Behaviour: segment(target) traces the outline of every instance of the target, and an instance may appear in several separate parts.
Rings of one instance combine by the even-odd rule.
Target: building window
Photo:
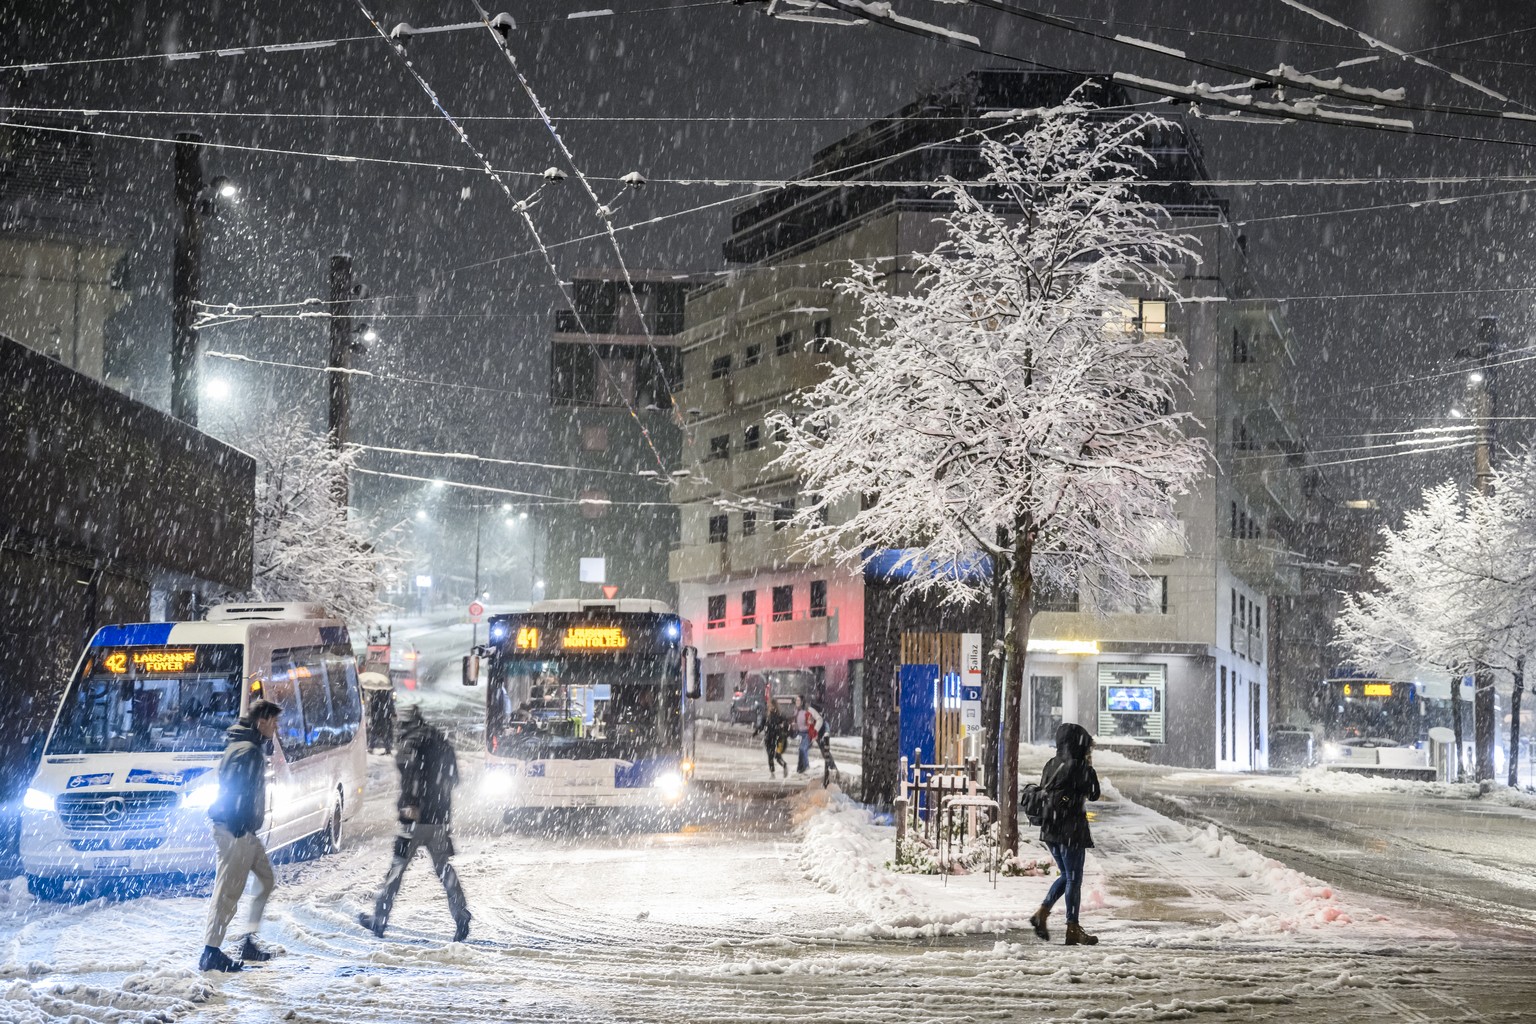
[[[827,580],[812,580],[809,586],[809,615],[813,618],[827,617]]]
[[[788,443],[789,439],[789,428],[787,424],[780,422],[775,425],[773,436],[773,440],[781,446]]]
[[[730,355],[724,355],[715,358],[711,364],[710,379],[713,380],[727,377],[730,373],[732,360]]]
[[[730,456],[730,435],[718,435],[710,438],[709,443],[709,450],[706,461],[728,460]]]
[[[756,624],[756,590],[741,592],[741,622],[743,626]]]
[[[1228,760],[1228,669],[1224,666],[1220,669],[1219,692],[1219,726],[1220,756],[1220,760]]]
[[[754,509],[742,512],[741,535],[745,537],[755,536],[757,519],[757,513]]]
[[[775,622],[791,620],[793,615],[793,585],[788,585],[772,587],[772,617]]]
[[[773,523],[775,531],[782,531],[789,523],[795,514],[796,502],[794,498],[789,498],[776,503],[773,512]]]
[[[1142,581],[1143,587],[1137,597],[1135,612],[1142,614],[1166,614],[1168,610],[1168,589],[1166,576],[1152,576]]]
[[[704,699],[708,701],[723,701],[725,697],[725,673],[707,673],[705,679],[705,690]]]
[[[1069,588],[1057,587],[1042,583],[1034,591],[1032,603],[1032,612],[1058,612],[1077,613],[1080,609],[1078,592],[1075,586]]]
[[[762,351],[762,346],[759,342],[758,344],[747,345],[743,362],[743,367],[751,367],[756,365],[761,361]]]
[[[1167,303],[1163,301],[1141,299],[1139,303],[1137,325],[1144,334],[1161,334],[1167,332]]]
[[[820,354],[828,352],[830,346],[831,328],[832,322],[830,318],[822,318],[814,321],[812,331],[813,336],[812,347],[813,352]]]
[[[710,543],[719,543],[728,540],[728,517],[725,513],[708,517],[708,535]]]
[[[1240,364],[1250,362],[1250,356],[1248,340],[1236,326],[1232,331],[1232,362]]]
[[[607,426],[587,426],[582,429],[581,443],[583,451],[607,451],[609,447]]]
[[[778,334],[775,338],[775,356],[781,356],[789,355],[794,351],[796,339],[796,332],[792,330]]]
[[[726,627],[726,595],[721,594],[707,596],[707,629],[718,629]]]
[[[747,426],[744,430],[743,441],[743,447],[744,451],[753,451],[759,449],[761,445],[761,426],[756,424]]]

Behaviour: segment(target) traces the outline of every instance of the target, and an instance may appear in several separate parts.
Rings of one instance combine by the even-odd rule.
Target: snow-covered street
[[[1084,923],[1103,940],[1095,949],[1059,946],[1042,944],[1026,923],[1049,879],[915,876],[892,871],[893,829],[816,776],[787,782],[764,777],[757,748],[716,741],[701,744],[700,784],[684,828],[666,833],[584,816],[519,830],[475,812],[476,760],[470,741],[478,691],[449,688],[445,670],[421,695],[431,715],[458,723],[469,777],[460,793],[457,865],[475,917],[469,942],[456,945],[441,889],[422,858],[407,876],[388,936],[380,942],[356,924],[387,864],[393,805],[393,766],[383,754],[370,758],[371,790],[362,820],[338,855],[282,865],[264,936],[285,952],[270,964],[225,977],[193,969],[207,897],[172,893],[72,904],[35,902],[19,878],[0,885],[0,933],[5,1021],[651,1021],[816,1020],[856,1022],[998,1020],[1519,1020],[1536,992],[1536,955],[1512,916],[1499,924],[1308,875],[1252,851],[1215,827],[1182,825],[1121,795],[1149,785],[1148,770],[1107,754],[1085,894]],[[1310,796],[1363,806],[1374,799],[1367,786]],[[1282,793],[1295,782],[1249,778],[1202,791],[1247,787]],[[445,661],[461,626],[422,639]],[[1505,806],[1509,827],[1536,830],[1534,812]],[[1200,789],[1200,775],[1185,773],[1159,784]],[[1311,862],[1327,864],[1328,849],[1317,848]],[[1400,792],[1380,796],[1388,814]]]

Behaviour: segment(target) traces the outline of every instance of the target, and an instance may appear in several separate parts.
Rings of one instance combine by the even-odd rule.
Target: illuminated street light
[[[231,387],[227,379],[221,378],[211,378],[204,384],[203,391],[204,396],[214,401],[222,402],[230,398],[231,392]]]
[[[428,517],[428,512],[424,509],[418,509],[415,513],[415,518],[419,521],[425,521]]]
[[[519,519],[526,520],[528,516],[528,511],[524,510],[519,513]]]
[[[1464,414],[1460,409],[1452,408],[1449,412],[1449,416],[1453,418],[1463,418]]]

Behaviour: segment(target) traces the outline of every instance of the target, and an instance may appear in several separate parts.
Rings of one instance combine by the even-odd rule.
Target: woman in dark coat
[[[1056,901],[1065,895],[1067,923],[1065,944],[1097,945],[1098,938],[1083,931],[1078,921],[1086,850],[1093,845],[1084,802],[1100,800],[1100,786],[1091,761],[1092,736],[1080,724],[1064,723],[1056,731],[1057,754],[1044,766],[1039,787],[1045,792],[1046,806],[1040,838],[1048,847],[1060,871],[1039,908],[1029,920],[1037,936],[1048,941],[1047,919]]]

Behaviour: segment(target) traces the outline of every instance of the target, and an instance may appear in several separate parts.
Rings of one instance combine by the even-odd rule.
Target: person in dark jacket
[[[271,959],[273,953],[258,942],[255,935],[275,882],[270,861],[258,835],[264,824],[266,809],[266,743],[276,734],[280,705],[261,699],[252,701],[246,714],[226,730],[226,746],[217,771],[219,792],[209,811],[217,854],[217,867],[205,933],[205,947],[199,961],[199,970],[240,971],[244,961],[259,962]],[[238,960],[232,959],[220,948],[249,876],[254,875],[258,883],[249,905]]]
[[[456,925],[454,941],[462,941],[467,937],[471,918],[459,880],[450,860],[454,852],[451,837],[452,790],[459,780],[455,751],[443,733],[423,720],[419,707],[409,706],[400,714],[396,760],[400,775],[400,793],[397,803],[399,830],[394,842],[393,858],[383,884],[377,894],[373,914],[359,914],[359,924],[382,938],[406,868],[419,848],[426,848],[447,896],[449,908]]]
[[[393,689],[365,690],[368,713],[368,724],[367,731],[370,754],[375,747],[381,747],[385,753],[393,753],[394,735],[394,724],[396,713],[396,704]]]
[[[781,712],[776,702],[771,695],[765,695],[763,706],[753,731],[753,736],[762,735],[769,765],[771,778],[775,775],[775,763],[783,769],[785,778],[790,774],[783,756],[783,752],[789,731],[789,721]]]
[[[1060,871],[1039,908],[1029,921],[1038,937],[1049,941],[1047,918],[1058,899],[1065,895],[1067,924],[1065,944],[1096,945],[1099,939],[1080,928],[1079,915],[1086,850],[1093,845],[1084,801],[1098,801],[1101,795],[1098,778],[1091,762],[1092,737],[1083,726],[1065,722],[1055,731],[1057,754],[1044,766],[1039,786],[1045,792],[1046,808],[1039,837],[1048,847]]]

